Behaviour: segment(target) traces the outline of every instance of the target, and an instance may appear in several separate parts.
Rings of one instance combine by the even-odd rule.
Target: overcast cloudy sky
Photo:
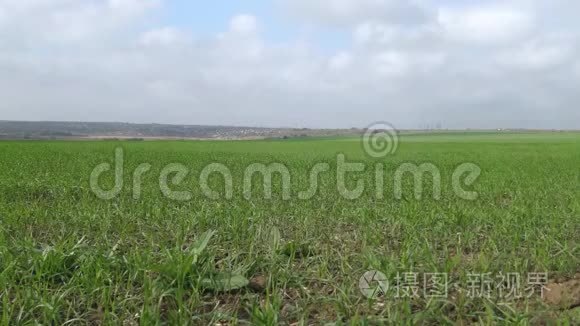
[[[494,1],[442,0],[244,0],[0,0],[0,120],[53,120],[308,127],[363,127],[375,121],[388,121],[400,128],[414,128],[439,123],[448,128],[479,128],[514,127],[541,128],[580,128],[580,0],[516,0]]]

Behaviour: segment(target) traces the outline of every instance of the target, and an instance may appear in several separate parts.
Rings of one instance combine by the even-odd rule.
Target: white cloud
[[[164,80],[160,79],[147,82],[146,86],[146,90],[150,92],[152,96],[162,101],[166,101],[173,104],[184,105],[182,104],[193,105],[197,104],[197,100],[195,95],[192,95],[188,88],[184,85],[175,81],[171,80]]]
[[[378,73],[382,75],[389,76],[393,76],[402,75],[406,73],[409,68],[409,64],[407,56],[406,56],[401,53],[393,51],[387,51],[373,56],[372,60],[372,64]]]
[[[146,32],[142,34],[140,38],[139,43],[146,46],[167,46],[174,45],[186,42],[187,36],[183,32],[178,29],[174,27],[163,27],[161,28],[153,29]]]
[[[237,34],[246,35],[251,35],[255,34],[258,30],[258,26],[256,18],[252,15],[244,14],[234,16],[230,22],[230,31]]]
[[[331,70],[342,70],[348,67],[352,64],[353,59],[351,54],[347,52],[340,52],[331,57],[329,61],[329,65]]]
[[[428,20],[431,13],[426,6],[422,6],[421,1],[410,0],[406,1],[392,0],[321,0],[317,1],[305,0],[293,0],[291,1],[283,1],[285,8],[296,15],[316,24],[328,24],[338,26],[349,26],[356,25],[364,21],[377,20],[388,22],[391,24],[420,24]]]
[[[109,7],[115,12],[121,13],[127,16],[134,16],[143,14],[147,10],[159,6],[162,0],[108,0],[107,2]]]
[[[8,40],[12,43],[29,46],[38,41],[50,43],[83,42],[93,37],[109,35],[130,24],[144,15],[150,10],[160,5],[160,0],[107,0],[85,1],[63,0],[1,0],[0,5],[0,11],[5,13],[3,22],[0,26],[0,37]]]
[[[373,42],[384,43],[388,43],[394,39],[396,35],[395,34],[396,32],[394,28],[381,23],[375,22],[367,22],[359,24],[355,29],[353,37],[355,42],[361,44],[367,44]]]
[[[443,8],[439,10],[438,17],[438,22],[442,26],[446,36],[454,40],[472,42],[495,43],[502,43],[516,40],[526,35],[531,29],[533,25],[533,18],[530,14],[523,11],[511,8],[497,6],[483,7],[453,8]]]
[[[526,69],[543,69],[562,64],[572,57],[573,51],[569,44],[565,43],[549,44],[544,44],[537,40],[526,42],[526,43],[514,49],[507,50],[498,54],[497,59],[499,63],[504,65]]]

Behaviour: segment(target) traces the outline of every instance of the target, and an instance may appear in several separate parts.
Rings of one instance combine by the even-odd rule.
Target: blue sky
[[[273,42],[287,42],[295,39],[299,39],[315,43],[319,46],[322,51],[331,51],[339,49],[348,45],[349,39],[348,31],[338,28],[326,26],[315,27],[308,23],[299,23],[281,2],[261,0],[227,1],[222,0],[209,2],[198,0],[172,0],[165,6],[163,15],[161,15],[163,21],[168,24],[177,26],[190,31],[195,36],[202,37],[222,32],[226,29],[232,17],[241,14],[249,14],[255,16],[262,27],[261,34],[267,40]]]
[[[199,0],[172,0],[164,7],[167,14],[165,18],[169,24],[177,25],[203,35],[214,34],[223,31],[227,26],[232,17],[239,14],[252,14],[269,26],[268,31],[276,30],[270,33],[277,38],[283,38],[285,33],[290,32],[286,29],[282,28],[282,24],[278,24],[276,17],[278,16],[271,1],[257,0],[231,1],[211,1],[211,2]]]

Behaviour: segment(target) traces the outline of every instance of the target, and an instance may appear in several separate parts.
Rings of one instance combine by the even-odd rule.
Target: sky
[[[459,0],[243,0],[0,0],[0,120],[120,122],[283,127],[336,128],[363,127],[384,120],[399,128],[424,128],[439,125],[445,128],[517,128],[580,129],[580,23],[577,19],[580,2],[575,0],[505,0],[501,1]]]

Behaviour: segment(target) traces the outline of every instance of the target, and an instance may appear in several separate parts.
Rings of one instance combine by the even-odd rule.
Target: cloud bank
[[[252,12],[240,13],[212,35],[199,36],[192,30],[158,17],[171,2],[158,0],[0,0],[0,88],[2,92],[0,119],[152,122],[163,123],[309,127],[363,127],[374,121],[389,121],[402,129],[439,125],[449,128],[580,128],[580,92],[579,26],[573,15],[580,7],[575,1],[514,0],[491,2],[439,1],[351,0],[279,0],[274,4],[277,13],[298,30],[329,30],[346,38],[347,44],[338,48],[328,45],[324,38],[297,33],[291,41],[279,41],[265,35],[274,28]]]

